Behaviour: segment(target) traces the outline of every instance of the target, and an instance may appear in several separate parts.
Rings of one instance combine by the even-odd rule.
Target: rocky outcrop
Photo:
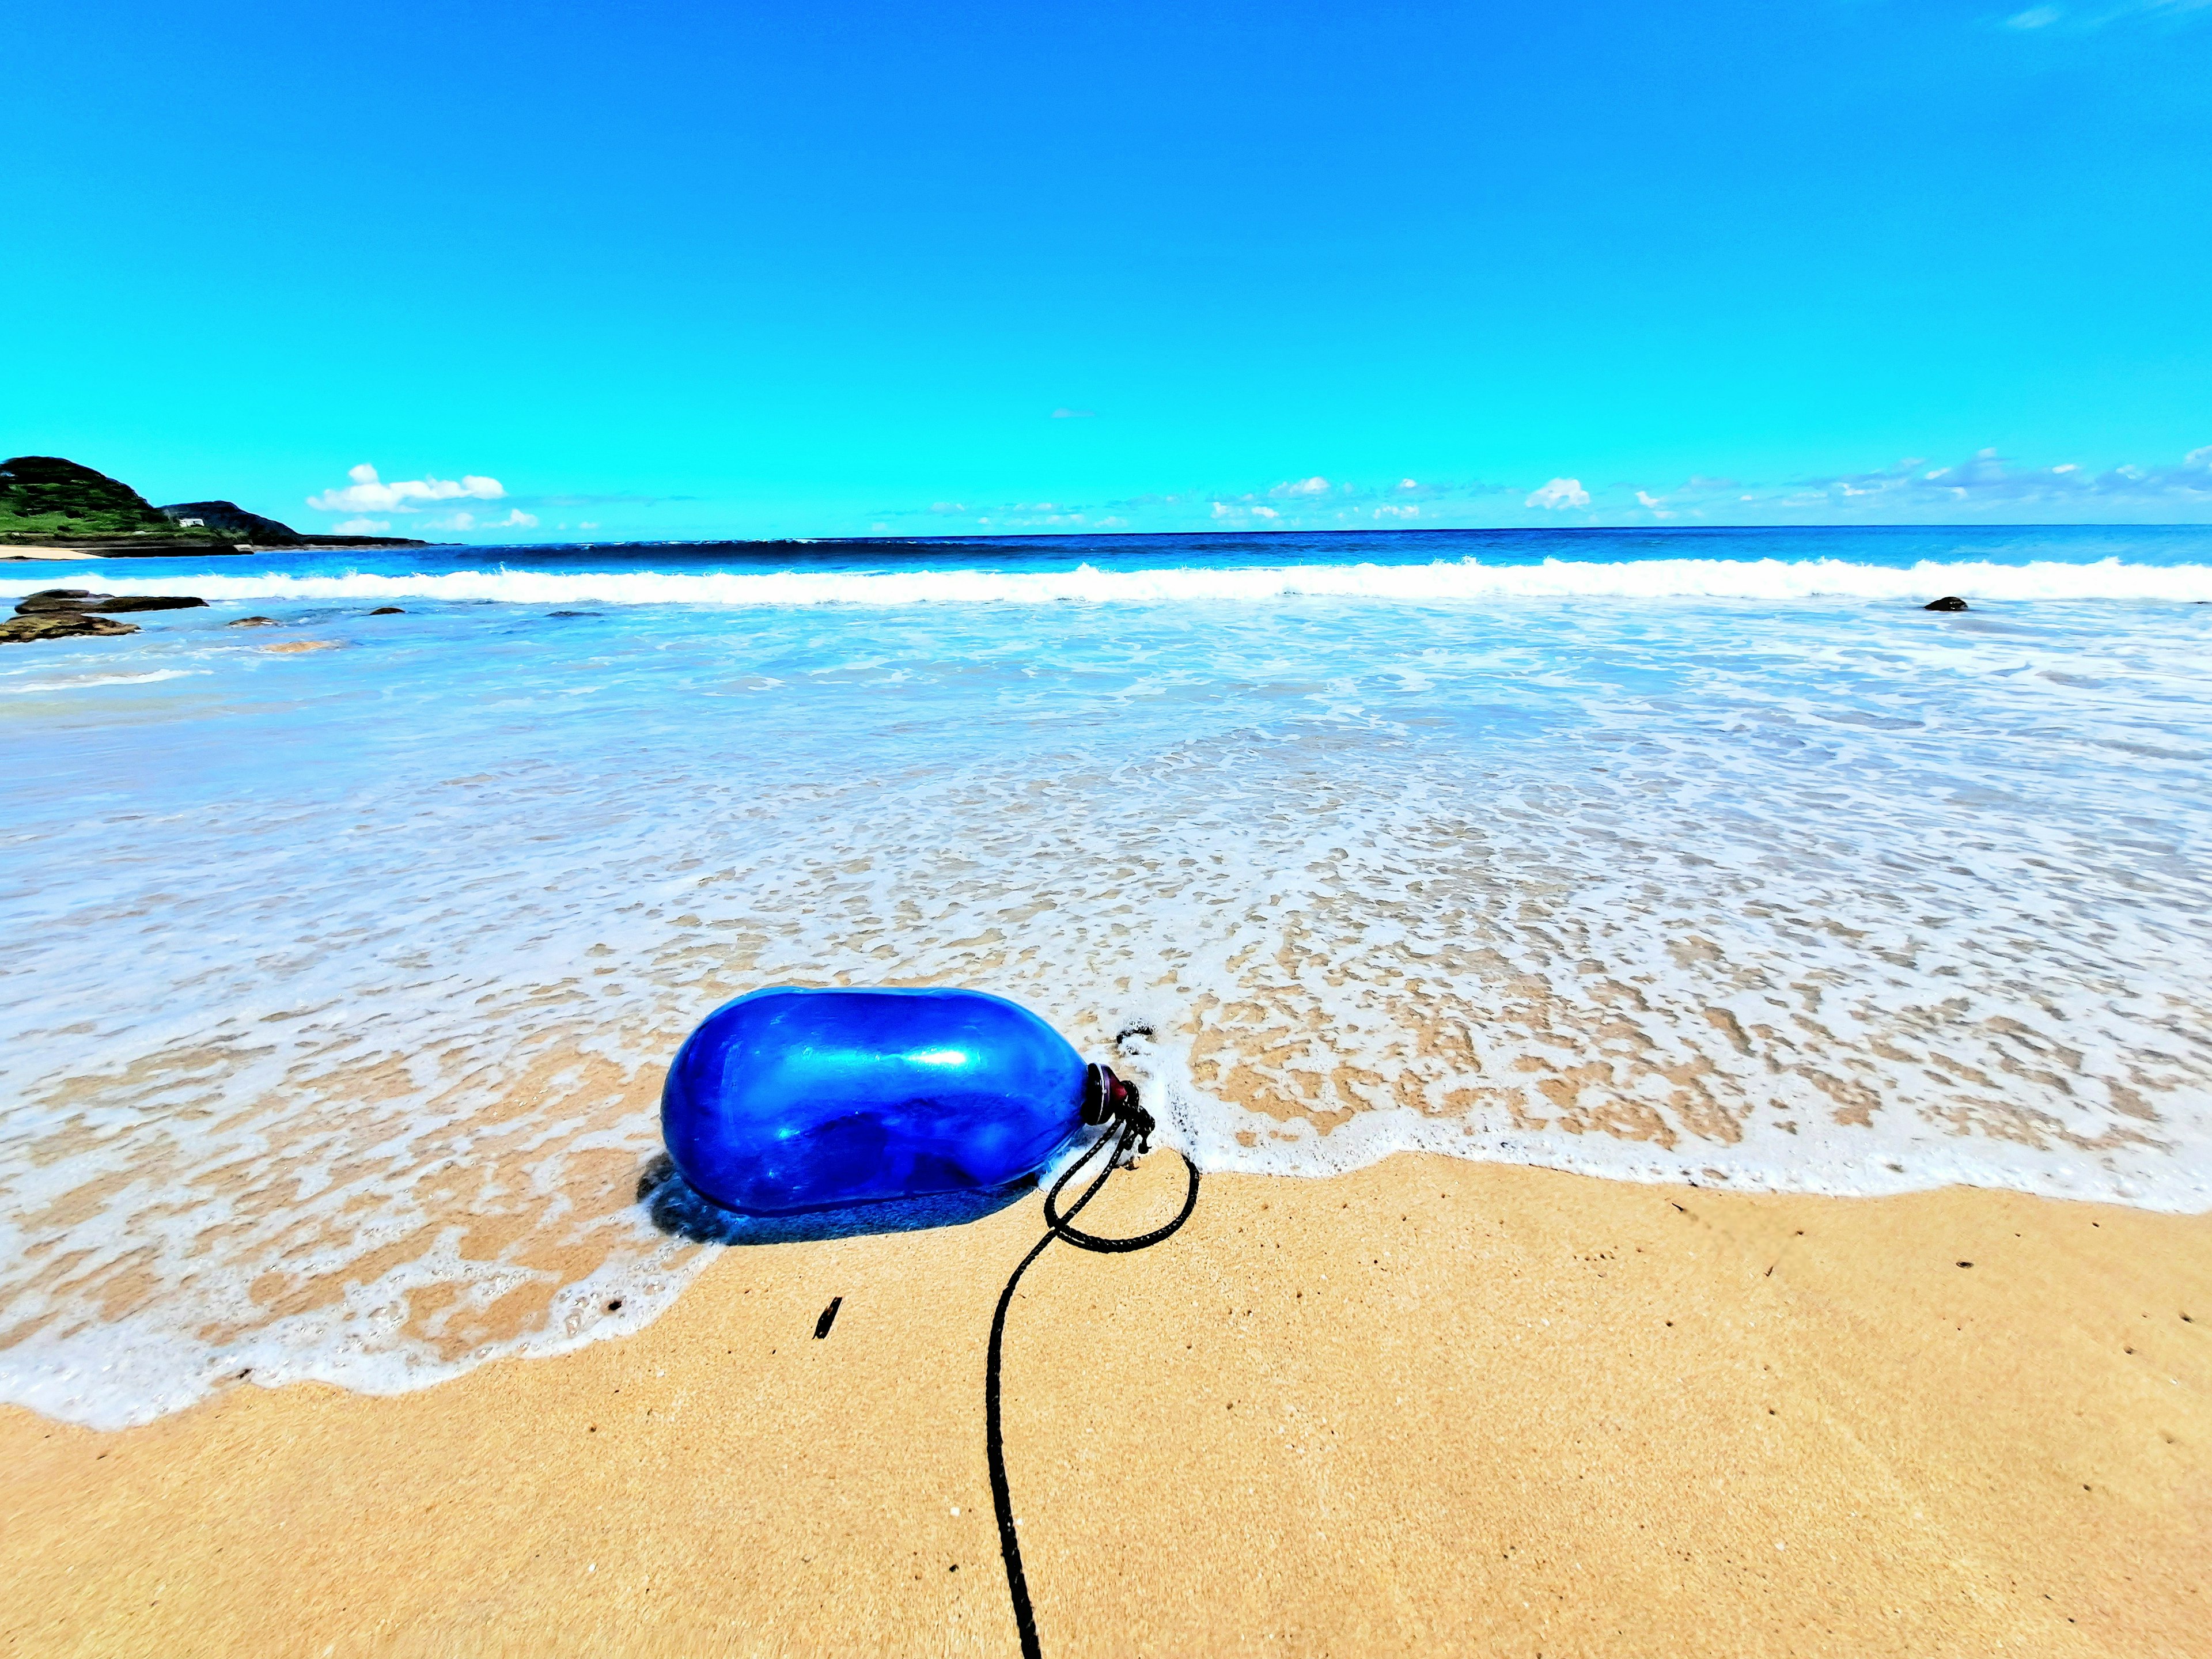
[[[245,544],[246,550],[282,549],[307,550],[325,548],[421,546],[428,544],[416,538],[371,536],[325,535],[299,532],[281,521],[248,511],[230,501],[218,500],[167,505],[159,509],[177,527],[186,530],[197,529]]]
[[[1942,612],[1959,612],[1969,611],[1970,607],[1966,600],[1957,596],[1944,596],[1924,605],[1923,610]]]
[[[116,621],[111,617],[77,611],[62,611],[43,614],[18,614],[0,623],[0,643],[27,642],[66,637],[126,635],[139,631],[136,624]]]
[[[307,539],[283,522],[250,512],[228,501],[208,501],[167,505],[158,509],[168,518],[186,527],[199,527],[261,547],[293,547]]]
[[[69,613],[129,613],[204,607],[206,601],[193,596],[110,595],[75,589],[48,589],[27,595],[15,606],[18,615],[43,615]]]

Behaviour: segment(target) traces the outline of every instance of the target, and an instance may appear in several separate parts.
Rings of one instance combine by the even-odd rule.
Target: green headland
[[[156,507],[131,486],[88,466],[56,456],[19,456],[0,462],[0,545],[70,547],[110,553],[134,550],[235,550],[240,543],[256,547],[422,545],[400,538],[303,535],[278,521],[245,511],[227,501],[207,501]]]

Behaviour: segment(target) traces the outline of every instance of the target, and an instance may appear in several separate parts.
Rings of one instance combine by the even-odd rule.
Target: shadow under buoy
[[[635,1195],[658,1231],[693,1242],[744,1245],[824,1241],[871,1234],[894,1233],[965,1224],[996,1212],[1036,1189],[1035,1176],[990,1189],[940,1194],[779,1215],[753,1215],[726,1209],[697,1191],[678,1172],[665,1152],[650,1161],[640,1175]]]

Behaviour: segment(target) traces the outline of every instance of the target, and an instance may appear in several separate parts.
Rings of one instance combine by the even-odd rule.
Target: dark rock
[[[207,602],[197,597],[141,595],[110,596],[76,591],[70,593],[33,594],[21,600],[15,608],[19,614],[47,614],[64,612],[125,613],[204,607]]]
[[[1945,596],[1925,605],[1923,609],[1931,611],[1949,612],[1960,612],[1968,611],[1970,607],[1963,599],[1956,596]]]
[[[196,596],[127,595],[111,598],[82,606],[86,611],[105,613],[125,613],[175,610],[205,607],[207,601]]]
[[[0,643],[28,642],[36,641],[77,636],[126,635],[139,631],[137,625],[76,611],[63,611],[46,614],[16,615],[0,623]]]
[[[112,596],[94,593],[84,590],[50,590],[25,596],[14,607],[18,615],[76,612],[92,607],[100,600]]]
[[[372,616],[398,615],[405,614],[402,608],[395,606],[381,606],[372,610],[368,614]]]
[[[251,616],[229,622],[227,626],[234,628],[281,625],[276,619],[261,616]]]

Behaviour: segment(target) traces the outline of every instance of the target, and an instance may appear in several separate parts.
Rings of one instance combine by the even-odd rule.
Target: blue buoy
[[[721,1206],[752,1214],[774,1214],[1003,1186],[1037,1170],[1126,1086],[1085,1062],[1068,1042],[1034,1014],[1006,999],[963,989],[812,989],[779,988],[754,992],[714,1010],[684,1042],[669,1071],[662,1101],[663,1137],[676,1168],[695,1189]]]

